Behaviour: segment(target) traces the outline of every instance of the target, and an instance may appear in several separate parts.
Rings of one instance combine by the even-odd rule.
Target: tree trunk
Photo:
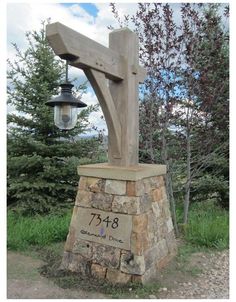
[[[150,100],[151,104],[150,102],[150,107],[149,124],[149,151],[151,162],[154,163],[155,161],[154,151],[153,144],[153,129],[154,131],[153,122],[153,112],[154,108],[153,107],[154,101],[153,96],[151,96]],[[153,87],[152,88],[153,90]]]
[[[166,179],[166,187],[167,197],[170,203],[171,211],[173,222],[174,227],[176,236],[180,235],[179,234],[177,222],[176,213],[176,206],[174,197],[173,192],[173,187],[170,169],[168,158],[167,141],[166,143],[167,117],[165,112],[165,120],[164,125],[162,131],[162,149],[161,151],[162,159],[167,168]]]
[[[190,136],[190,132],[188,128],[187,133],[187,165],[186,169],[187,169],[186,173],[187,179],[185,186],[185,191],[184,208],[184,219],[183,223],[186,224],[187,224],[188,220],[188,216],[190,200],[190,195],[191,177],[191,153]]]
[[[185,193],[184,208],[184,219],[183,223],[186,224],[187,224],[188,220],[189,205],[190,203],[190,182],[188,181],[185,186]]]
[[[151,161],[151,163],[154,163],[155,161],[153,146],[153,131],[152,129],[151,131],[152,127],[150,127],[149,140],[149,149],[148,147]]]
[[[177,223],[176,212],[176,206],[174,197],[173,192],[173,187],[171,175],[170,171],[169,164],[167,164],[166,185],[167,191],[167,195],[168,199],[170,202],[171,211],[173,222],[174,227],[176,236],[178,237],[179,236],[179,232]]]

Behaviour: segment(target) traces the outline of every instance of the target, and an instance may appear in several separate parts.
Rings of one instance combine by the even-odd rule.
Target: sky
[[[27,42],[25,36],[25,32],[27,31],[40,29],[42,20],[51,19],[51,23],[56,22],[60,22],[88,37],[108,47],[108,39],[109,31],[106,26],[111,25],[116,28],[118,25],[112,14],[109,3],[98,4],[100,3],[15,3],[7,3],[7,57],[12,61],[15,57],[15,52],[11,43],[16,43],[21,50],[27,49]],[[99,111],[91,114],[89,119],[92,125],[96,126],[100,130],[105,130],[104,134],[107,134],[107,127],[104,119],[101,119],[102,113],[101,108]],[[78,84],[86,82],[86,78],[82,70],[77,68],[71,67],[69,70],[69,78],[73,79],[76,78]],[[121,3],[117,5],[118,11],[122,15],[136,12],[137,3],[121,4]],[[98,103],[97,99],[90,85],[88,85],[87,92],[82,96],[82,101],[89,105]],[[15,108],[8,106],[8,112],[15,112]],[[93,130],[90,134],[97,134]]]

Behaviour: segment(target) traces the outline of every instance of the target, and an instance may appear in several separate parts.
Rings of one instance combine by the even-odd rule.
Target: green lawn
[[[65,241],[67,236],[70,222],[71,218],[71,211],[67,211],[66,213],[62,214],[42,216],[24,217],[16,213],[9,209],[7,217],[7,245],[9,249],[16,250],[27,250],[31,246],[38,246],[40,247],[48,245],[55,242]]]
[[[216,205],[212,202],[204,202],[200,203],[196,203],[192,205],[189,214],[189,220],[188,224],[184,229],[184,236],[185,240],[191,243],[198,246],[204,246],[208,248],[215,248],[221,250],[229,247],[229,213],[225,210]]]

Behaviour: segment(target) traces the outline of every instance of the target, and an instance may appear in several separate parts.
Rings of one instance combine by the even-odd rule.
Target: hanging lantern
[[[68,79],[68,63],[67,61],[66,68],[66,82],[60,85],[61,89],[61,94],[58,96],[46,102],[45,104],[49,106],[54,107],[54,122],[57,127],[62,130],[68,130],[72,129],[76,126],[77,120],[78,108],[86,107],[87,105],[72,95],[72,89],[74,85],[69,82]]]

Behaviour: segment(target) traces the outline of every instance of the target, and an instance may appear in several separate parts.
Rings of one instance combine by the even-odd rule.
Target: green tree
[[[46,39],[45,32],[45,25],[43,21],[41,30],[26,33],[28,47],[25,51],[21,51],[16,44],[13,44],[16,54],[16,58],[13,63],[8,60],[8,104],[15,107],[15,112],[8,113],[8,140],[7,144],[8,162],[8,205],[16,207],[26,214],[41,213],[47,213],[63,207],[67,207],[74,199],[78,180],[77,167],[80,158],[84,157],[95,160],[99,152],[97,139],[75,139],[78,135],[86,131],[89,126],[88,116],[92,111],[96,110],[96,106],[90,106],[80,112],[77,125],[72,131],[62,131],[54,126],[52,109],[44,105],[46,101],[59,93],[58,85],[62,82],[65,72],[64,62],[56,58]],[[86,86],[83,85],[77,89],[81,96]]]

